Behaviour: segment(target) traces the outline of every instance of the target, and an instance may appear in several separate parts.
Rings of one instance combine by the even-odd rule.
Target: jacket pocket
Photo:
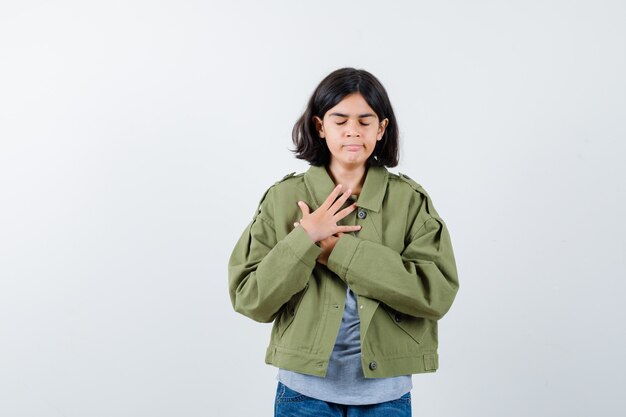
[[[401,313],[384,304],[384,308],[395,325],[401,329],[411,337],[416,343],[421,344],[425,334],[429,327],[429,320],[425,318],[412,316]]]
[[[304,289],[294,295],[288,302],[283,305],[280,317],[277,328],[278,333],[281,338],[289,326],[290,326],[294,319],[297,312],[299,306],[308,288],[309,284],[307,283]]]

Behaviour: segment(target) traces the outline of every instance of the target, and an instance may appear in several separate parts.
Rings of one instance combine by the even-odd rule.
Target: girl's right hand
[[[337,200],[337,196],[341,193],[341,184],[338,184],[320,207],[311,213],[307,204],[300,200],[298,204],[302,212],[302,217],[299,222],[300,226],[303,227],[309,236],[315,243],[339,232],[348,232],[357,231],[361,229],[360,225],[338,226],[337,222],[345,217],[356,208],[356,203],[352,204],[341,211],[337,212],[348,198],[351,196],[351,189],[347,189]]]

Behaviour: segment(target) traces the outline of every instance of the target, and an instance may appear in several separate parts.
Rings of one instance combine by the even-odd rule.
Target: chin
[[[366,160],[360,160],[356,161],[341,161],[339,162],[343,165],[349,166],[358,167],[366,165]]]

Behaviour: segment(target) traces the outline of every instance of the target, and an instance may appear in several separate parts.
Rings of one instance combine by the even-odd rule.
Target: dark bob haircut
[[[310,98],[305,111],[295,124],[292,131],[292,139],[296,148],[289,151],[296,153],[296,158],[306,160],[313,166],[327,166],[330,162],[331,155],[325,140],[320,139],[313,117],[317,116],[322,119],[328,110],[335,106],[346,96],[353,93],[360,93],[381,121],[387,118],[388,122],[382,139],[376,143],[375,149],[365,164],[369,166],[381,166],[394,167],[398,165],[399,156],[398,129],[395,116],[389,99],[386,90],[375,76],[365,70],[348,67],[335,70],[324,78],[317,87]]]

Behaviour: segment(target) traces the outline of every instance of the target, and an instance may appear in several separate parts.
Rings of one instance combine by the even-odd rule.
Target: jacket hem
[[[266,351],[265,363],[274,366],[292,371],[315,376],[325,377],[327,370],[328,360],[323,357],[305,353],[270,345]]]
[[[382,357],[367,355],[362,355],[362,367],[365,378],[385,378],[405,375],[436,372],[439,367],[438,352],[431,350],[427,350],[401,355]],[[325,377],[328,365],[328,358],[271,345],[266,349],[265,363],[276,367],[314,376]]]

